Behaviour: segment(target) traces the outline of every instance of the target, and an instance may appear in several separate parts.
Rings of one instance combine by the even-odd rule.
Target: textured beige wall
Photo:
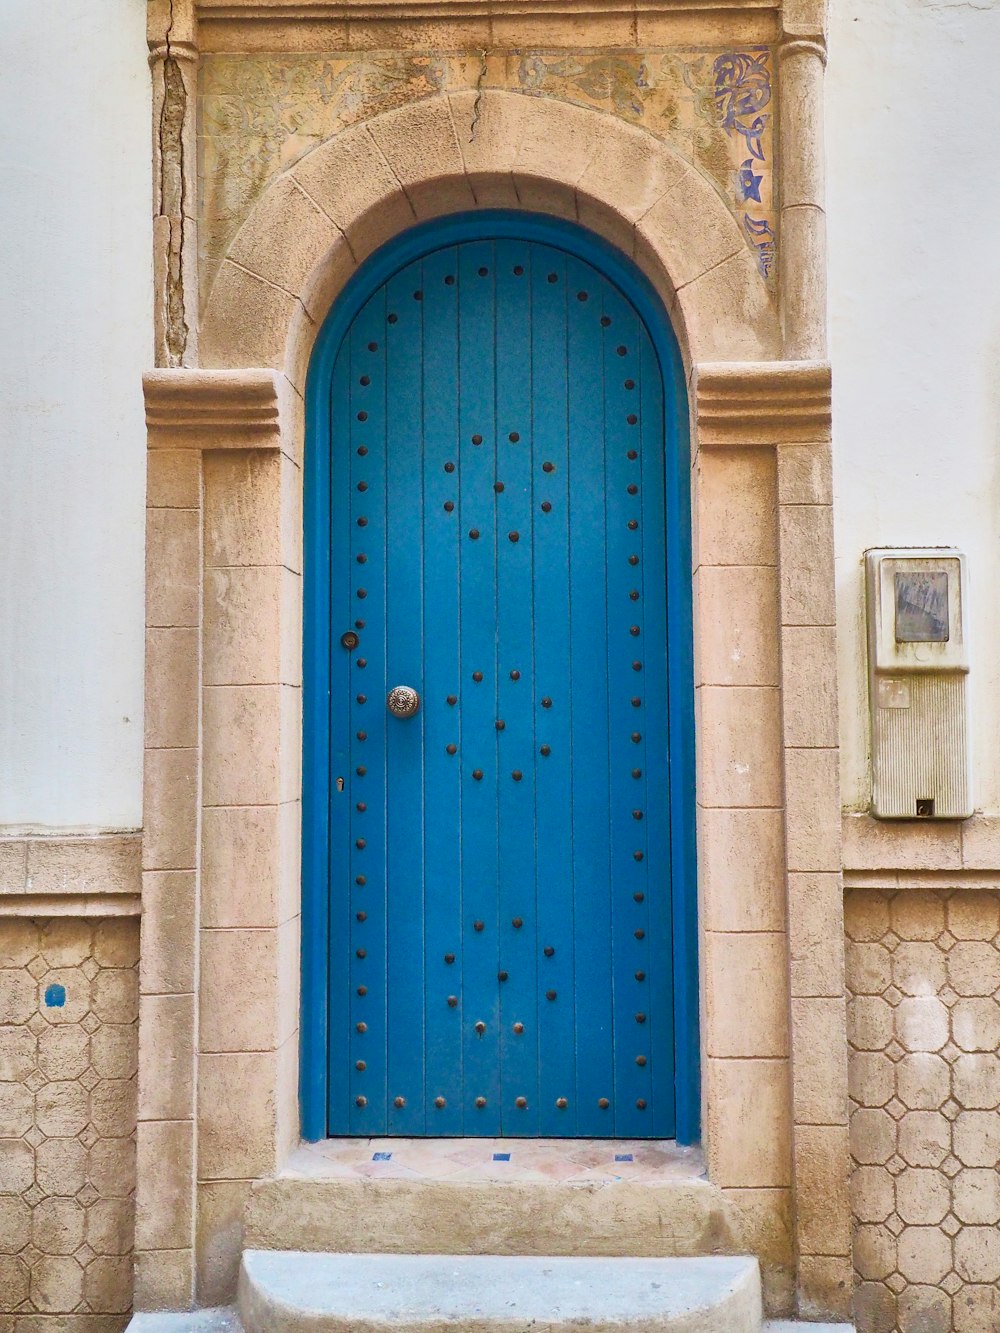
[[[1000,894],[990,891],[873,890],[849,890],[845,903],[849,1016],[854,1261],[858,1279],[856,1315],[860,1333],[995,1333],[1000,1321],[1000,1052]]]
[[[7,918],[0,927],[0,1333],[119,1333],[131,1306],[137,1022],[138,921],[131,918],[96,920]]]

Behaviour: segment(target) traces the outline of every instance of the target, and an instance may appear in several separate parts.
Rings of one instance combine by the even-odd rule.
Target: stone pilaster
[[[827,54],[822,30],[814,31],[812,22],[803,21],[804,35],[789,31],[787,15],[785,38],[779,48],[779,124],[781,177],[780,268],[784,355],[790,358],[823,358],[827,352],[826,275],[826,223],[824,207],[823,82]]]
[[[241,1209],[251,1180],[272,1174],[297,1134],[299,679],[300,558],[299,469],[283,445],[282,423],[296,397],[283,377],[271,370],[203,371],[177,369],[149,372],[144,381],[148,438],[146,761],[142,940],[136,1309],[179,1309],[231,1299],[238,1257]]]
[[[719,830],[711,827],[703,841],[702,869],[707,931],[721,914],[715,899],[728,893],[727,922],[739,911],[738,927],[755,938],[740,943],[734,958],[760,953],[762,934],[782,949],[770,972],[782,971],[781,1019],[788,1035],[783,1103],[774,1114],[773,1136],[789,1153],[785,1178],[794,1197],[795,1275],[799,1311],[811,1315],[848,1313],[850,1291],[846,1056],[834,606],[829,367],[823,361],[699,365],[694,380],[699,456],[736,477],[754,460],[757,528],[774,528],[774,590],[770,602],[760,600],[760,554],[739,572],[722,622],[730,628],[748,597],[753,599],[752,625],[763,640],[770,625],[779,703],[776,744],[777,796],[764,801],[754,792],[743,804],[757,808],[732,813],[746,825],[728,860],[728,881],[719,879]],[[763,871],[779,875],[787,888],[782,905],[750,912],[761,896],[747,886],[766,881],[759,864],[769,849],[770,859]],[[765,1033],[764,1015],[746,1007],[754,997],[743,990],[733,1003],[743,1025]],[[726,1107],[713,1108],[709,1091],[709,1126],[727,1134]],[[711,640],[708,622],[695,624],[704,662]],[[732,544],[740,514],[731,501],[726,529]],[[764,805],[773,805],[773,826],[766,826]],[[778,999],[771,996],[772,1024],[779,1018]],[[746,531],[742,543],[753,554],[753,532]],[[701,613],[712,612],[699,586]],[[740,645],[742,661],[751,640],[748,633]],[[711,993],[714,976],[706,969],[706,989]],[[708,1082],[713,1075],[710,1044]],[[718,659],[737,660],[729,651]]]

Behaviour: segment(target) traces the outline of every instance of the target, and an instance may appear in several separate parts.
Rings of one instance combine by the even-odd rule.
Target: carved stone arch
[[[317,327],[354,269],[383,242],[417,221],[452,212],[489,207],[521,208],[577,220],[635,259],[664,299],[687,362],[762,361],[781,355],[779,314],[734,218],[714,187],[661,140],[608,114],[553,99],[501,91],[440,95],[385,113],[341,133],[311,151],[271,184],[234,239],[211,292],[201,332],[201,360],[205,367],[270,366],[282,370],[300,389]]]

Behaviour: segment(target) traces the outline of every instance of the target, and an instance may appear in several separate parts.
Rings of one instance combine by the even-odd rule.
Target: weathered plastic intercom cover
[[[953,548],[877,548],[865,552],[872,747],[872,814],[880,818],[956,819],[970,817],[972,808],[966,684],[969,668],[965,606],[967,583],[965,556]]]

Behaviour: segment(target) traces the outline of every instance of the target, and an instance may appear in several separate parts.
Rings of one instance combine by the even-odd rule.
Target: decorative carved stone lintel
[[[293,392],[279,371],[254,368],[227,370],[172,369],[147,372],[143,378],[149,448],[232,449],[280,449],[284,396]]]
[[[699,448],[733,445],[772,446],[783,443],[825,442],[831,439],[830,365],[824,361],[731,363],[702,363],[696,366],[693,381]]]

